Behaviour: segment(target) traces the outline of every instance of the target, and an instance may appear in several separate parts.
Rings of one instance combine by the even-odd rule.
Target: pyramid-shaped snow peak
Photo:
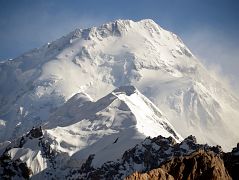
[[[136,22],[129,20],[119,20],[87,29],[77,29],[57,40],[47,44],[42,47],[28,52],[10,61],[6,61],[0,64],[0,141],[16,138],[27,132],[34,126],[38,126],[47,123],[51,114],[59,113],[62,106],[70,106],[79,97],[80,117],[88,116],[89,112],[81,108],[91,108],[94,103],[83,94],[87,94],[97,100],[113,91],[116,87],[133,85],[162,111],[169,121],[182,136],[186,137],[191,134],[195,135],[200,143],[218,144],[228,151],[237,141],[239,137],[238,131],[239,127],[239,100],[230,90],[226,89],[223,83],[209,72],[189,50],[178,36],[164,29],[151,20],[143,20]],[[117,96],[117,102],[125,102],[119,108],[131,108],[131,113],[139,114],[143,116],[149,112],[139,108],[137,103],[130,99],[135,93],[129,96],[133,90],[125,88],[117,90],[110,95],[113,99]],[[137,126],[141,131],[150,133],[154,132],[143,127],[146,122],[142,121],[142,126]],[[71,103],[66,101],[78,93]],[[109,101],[106,97],[100,101]],[[69,115],[69,121],[73,121]],[[62,111],[61,116],[65,116]],[[88,107],[83,104],[88,104]]]

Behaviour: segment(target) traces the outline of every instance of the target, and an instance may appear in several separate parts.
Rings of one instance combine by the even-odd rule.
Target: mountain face
[[[176,132],[167,120],[155,106],[137,90],[132,86],[125,86],[116,89],[111,93],[95,102],[89,101],[85,101],[86,98],[79,97],[78,94],[74,96],[64,105],[49,118],[49,122],[42,127],[46,130],[47,136],[49,136],[57,142],[52,147],[68,155],[70,159],[67,163],[70,167],[81,166],[88,156],[92,154],[96,154],[93,161],[94,166],[98,166],[105,162],[115,160],[121,156],[124,151],[130,148],[138,143],[148,136],[154,137],[160,134],[166,137],[170,137],[170,136],[178,142],[182,140],[181,136]]]
[[[34,126],[38,126],[48,121],[50,115],[77,93],[85,93],[97,100],[118,87],[128,85],[134,85],[161,110],[169,121],[183,137],[194,134],[201,143],[220,144],[225,150],[229,150],[235,144],[239,137],[238,129],[239,125],[238,119],[239,115],[238,107],[239,101],[230,91],[224,88],[223,84],[209,73],[176,35],[163,29],[151,20],[143,20],[136,22],[129,20],[118,20],[101,26],[87,29],[78,29],[59,39],[24,54],[13,60],[0,63],[0,140],[3,141],[15,138],[28,131]]]
[[[78,29],[59,39],[24,54],[14,59],[0,63],[0,176],[8,178],[13,177],[18,177],[38,179],[49,178],[57,179],[62,178],[77,179],[112,178],[112,174],[119,179],[125,178],[136,171],[145,172],[160,167],[162,163],[169,161],[172,157],[187,156],[200,149],[211,151],[221,156],[221,148],[196,144],[195,139],[189,135],[193,134],[199,142],[222,146],[223,150],[228,151],[236,144],[239,138],[239,107],[239,99],[224,87],[223,83],[209,72],[190,51],[176,35],[163,29],[151,20],[143,20],[136,22],[129,20],[118,20],[100,26],[87,29]],[[222,158],[231,176],[234,177],[237,166],[237,153],[224,154]],[[159,171],[170,178],[170,171]]]

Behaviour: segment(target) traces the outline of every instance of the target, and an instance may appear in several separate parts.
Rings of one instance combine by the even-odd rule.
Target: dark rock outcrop
[[[29,136],[31,138],[38,138],[43,136],[43,132],[42,131],[41,126],[38,128],[33,127],[27,135],[27,138]]]
[[[6,153],[4,153],[4,154],[0,156],[0,179],[29,179],[32,174],[32,173],[31,169],[27,166],[27,164],[23,162],[19,159],[15,160],[12,160],[10,156]]]
[[[225,166],[227,169],[229,173],[233,180],[239,180],[239,144],[238,142],[237,147],[233,148],[232,152],[224,153],[222,157],[224,161]]]
[[[21,160],[22,159],[15,159],[11,157],[10,152],[13,149],[17,150],[28,149],[28,147],[25,147],[26,143],[30,143],[35,142],[34,145],[38,146],[38,150],[41,152],[41,156],[45,159],[48,164],[48,168],[46,171],[47,174],[49,169],[50,172],[51,171],[56,169],[55,155],[56,157],[57,153],[51,147],[51,142],[50,142],[43,136],[43,132],[41,128],[42,127],[33,127],[27,134],[11,142],[0,155],[0,179],[29,179],[33,174],[31,169],[27,166],[26,162]]]

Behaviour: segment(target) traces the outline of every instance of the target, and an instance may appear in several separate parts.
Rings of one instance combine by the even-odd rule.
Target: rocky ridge
[[[20,158],[16,159],[12,153],[15,148],[26,148],[25,146],[31,141],[37,141],[42,157],[49,165],[40,173],[43,173],[45,178],[72,179],[113,179],[124,179],[128,180],[137,179],[161,179],[165,180],[182,179],[223,179],[227,180],[234,179],[238,180],[239,149],[238,147],[234,148],[231,153],[224,153],[219,145],[211,147],[206,144],[197,144],[195,137],[189,136],[180,143],[178,143],[171,137],[166,138],[161,136],[153,138],[148,137],[143,141],[132,148],[124,152],[123,156],[116,161],[105,162],[101,167],[95,168],[92,164],[95,154],[90,155],[80,168],[63,168],[56,165],[57,152],[51,149],[49,142],[44,138],[42,128],[34,128],[28,133],[14,142],[15,143],[10,143],[1,154],[0,159],[0,176],[4,178],[18,178],[27,179],[29,178],[38,179],[43,176],[33,176],[33,170],[25,160]]]
[[[220,147],[216,146],[212,147],[205,144],[203,145],[196,143],[195,137],[191,136],[185,139],[180,143],[176,143],[171,137],[167,138],[160,136],[153,138],[147,138],[141,143],[130,149],[124,153],[121,159],[116,162],[108,162],[104,164],[99,168],[94,168],[91,166],[91,162],[94,157],[93,153],[87,161],[80,169],[76,169],[70,170],[69,175],[66,177],[69,179],[112,179],[113,176],[115,180],[116,179],[121,179],[125,178],[133,173],[137,171],[142,172],[147,172],[151,170],[156,169],[160,167],[167,161],[172,160],[172,162],[177,162],[174,158],[178,158],[178,162],[183,161],[183,157],[187,161],[196,161],[201,158],[206,158],[207,162],[209,162],[213,165],[207,167],[209,169],[215,165],[216,166],[214,161],[219,161],[219,165],[226,178],[227,177],[230,177],[224,167],[223,162],[220,157],[223,153]],[[169,170],[162,174],[171,179],[170,173],[172,172]],[[168,163],[169,165],[164,167],[170,169],[170,164],[173,167],[178,165]],[[178,175],[179,180],[181,176]],[[194,163],[195,167],[198,166]],[[186,166],[191,166],[190,164]],[[191,169],[194,171],[196,169]],[[195,174],[195,179],[197,176]],[[188,155],[193,154],[190,156]]]
[[[27,134],[22,136],[23,137],[18,138],[14,141],[10,142],[5,147],[0,149],[0,177],[9,178],[20,178],[27,179],[31,177],[35,174],[43,171],[46,177],[54,177],[52,172],[57,166],[55,159],[58,153],[51,148],[51,144],[48,139],[43,136],[43,132],[40,126],[37,128],[33,127]]]

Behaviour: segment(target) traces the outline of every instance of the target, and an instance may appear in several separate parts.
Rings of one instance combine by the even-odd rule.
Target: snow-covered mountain
[[[143,20],[136,22],[129,20],[119,20],[88,29],[78,29],[59,39],[24,54],[15,59],[0,63],[0,141],[11,140],[22,135],[32,128],[46,123],[47,127],[52,128],[52,137],[58,126],[68,126],[67,122],[53,114],[68,117],[62,112],[75,111],[67,109],[71,102],[80,97],[84,103],[92,104],[82,94],[88,94],[96,101],[118,87],[128,85],[134,85],[139,91],[153,102],[162,112],[164,118],[168,120],[183,138],[191,134],[196,136],[199,142],[214,144],[220,144],[225,150],[229,150],[239,140],[239,105],[239,100],[217,79],[209,73],[206,69],[175,34],[165,30],[151,20]],[[68,120],[77,122],[77,118],[86,117],[88,113],[81,110],[81,114],[75,116],[69,115]],[[144,127],[141,131],[147,131],[147,121],[143,121]],[[112,118],[114,112],[109,111],[108,119]],[[72,97],[75,97],[66,103],[64,103]],[[71,148],[77,148],[77,144]]]
[[[94,103],[88,95],[81,93],[75,95],[49,117],[48,122],[39,128],[34,128],[27,134],[10,142],[5,142],[0,149],[0,153],[8,154],[13,161],[20,160],[28,166],[31,170],[33,178],[40,178],[48,177],[49,173],[54,169],[60,172],[60,169],[69,168],[80,168],[93,153],[94,155],[91,166],[96,168],[109,161],[115,161],[123,156],[124,152],[142,141],[148,136],[155,137],[159,135],[166,137],[171,137],[175,142],[179,142],[183,139],[177,133],[157,107],[132,86],[123,86],[115,90],[111,93],[95,102]]]

